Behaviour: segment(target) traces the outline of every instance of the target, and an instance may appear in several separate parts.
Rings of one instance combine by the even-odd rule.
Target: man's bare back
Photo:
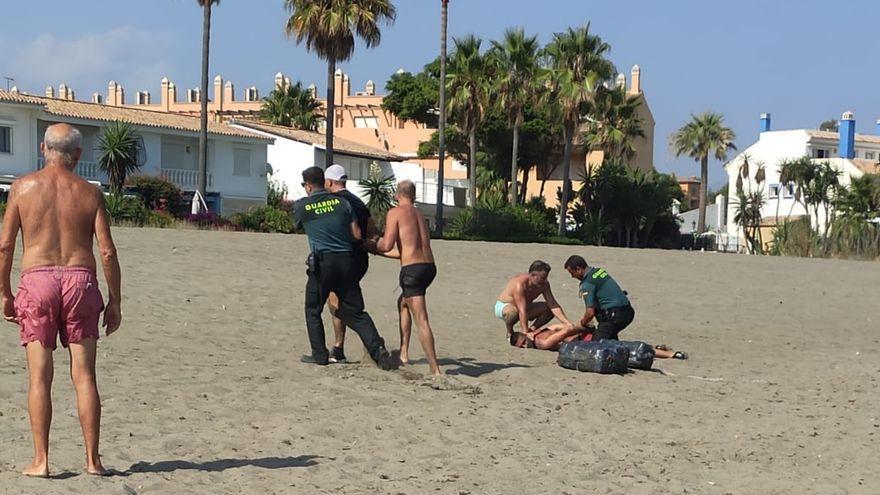
[[[423,216],[413,204],[402,204],[395,207],[388,212],[386,224],[386,236],[392,230],[396,230],[396,246],[400,255],[401,266],[422,263],[433,263],[434,259],[430,244],[430,236]]]

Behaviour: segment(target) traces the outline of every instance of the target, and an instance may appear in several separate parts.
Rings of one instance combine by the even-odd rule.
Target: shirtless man
[[[104,326],[109,337],[121,324],[120,293],[121,275],[102,192],[73,173],[82,153],[80,132],[66,124],[55,124],[47,129],[41,148],[46,164],[44,169],[21,178],[11,187],[0,240],[0,257],[3,313],[6,320],[20,324],[21,345],[25,347],[29,378],[28,403],[35,454],[33,462],[22,473],[31,476],[48,477],[48,444],[52,412],[51,387],[54,373],[53,354],[58,336],[70,354],[72,380],[76,391],[77,405],[86,451],[86,472],[98,476],[105,473],[98,451],[101,407],[95,377],[96,346],[100,313],[104,310]],[[93,252],[93,237],[97,237],[110,297],[105,309],[96,276],[96,262]],[[17,235],[20,229],[22,233],[21,279],[17,295],[13,297],[10,280]]]
[[[405,180],[399,183],[395,197],[399,205],[389,211],[386,218],[384,237],[378,240],[375,245],[375,250],[390,257],[400,257],[401,268],[399,280],[402,291],[398,304],[401,341],[400,359],[403,364],[408,364],[408,350],[413,319],[419,327],[419,338],[429,364],[432,374],[439,375],[440,371],[436,356],[434,339],[427,313],[425,294],[436,275],[436,267],[430,244],[429,232],[424,218],[414,205],[415,199],[415,186],[411,181]]]
[[[517,275],[510,279],[495,304],[495,316],[504,321],[506,328],[508,341],[514,331],[514,327],[518,321],[523,334],[540,328],[551,320],[555,316],[560,322],[568,327],[574,327],[565,314],[553,295],[548,280],[548,276],[551,268],[547,263],[537,260],[532,263],[527,273]],[[543,295],[544,301],[534,301],[537,297]],[[530,321],[534,322],[529,326]]]

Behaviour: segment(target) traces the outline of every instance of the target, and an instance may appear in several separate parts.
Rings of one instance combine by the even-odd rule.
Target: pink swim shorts
[[[91,268],[79,267],[35,267],[23,271],[14,303],[16,314],[19,321],[21,345],[25,346],[31,342],[38,341],[46,348],[56,349],[58,335],[65,349],[71,342],[75,344],[90,338],[99,339],[99,318],[104,306],[95,271]]]

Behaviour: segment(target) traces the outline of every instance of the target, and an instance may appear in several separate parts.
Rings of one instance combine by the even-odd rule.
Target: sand
[[[645,250],[436,241],[439,277],[429,292],[429,307],[445,378],[431,381],[415,335],[411,354],[416,363],[401,372],[385,373],[367,363],[318,367],[298,362],[308,348],[303,318],[305,237],[292,236],[140,229],[116,229],[124,275],[124,324],[119,333],[99,343],[99,382],[103,398],[102,451],[105,465],[120,474],[102,479],[81,474],[84,461],[65,352],[57,352],[51,460],[55,480],[28,480],[17,474],[32,458],[26,407],[26,370],[15,326],[6,326],[0,369],[0,493],[372,493],[387,494],[630,493],[880,493],[876,462],[880,424],[878,332],[880,264]],[[554,292],[571,316],[581,313],[575,285],[560,265],[574,252],[607,269],[629,291],[638,316],[623,336],[690,351],[691,361],[658,361],[654,371],[612,376],[578,373],[557,367],[554,353],[510,348],[491,308],[506,279],[539,257],[552,263]],[[394,261],[375,259],[364,284],[368,309],[391,347],[398,343],[394,308],[397,267]],[[362,348],[353,332],[347,342],[348,357],[362,359]]]

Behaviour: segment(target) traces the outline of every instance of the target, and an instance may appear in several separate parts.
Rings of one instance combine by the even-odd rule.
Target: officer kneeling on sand
[[[357,280],[352,274],[354,270],[353,243],[362,242],[361,233],[351,206],[345,199],[330,193],[324,189],[325,179],[323,170],[317,167],[311,167],[302,172],[304,186],[308,196],[297,201],[294,208],[294,220],[297,228],[304,228],[309,240],[308,275],[305,297],[305,316],[311,348],[311,358],[304,356],[304,361],[327,366],[329,355],[326,345],[322,312],[330,291],[339,297],[338,317],[358,334],[371,357],[384,370],[397,368],[396,359],[387,351],[372,319],[364,310],[363,296]]]
[[[617,283],[604,269],[596,267],[589,267],[582,256],[573,255],[565,262],[564,267],[574,278],[580,281],[579,296],[583,299],[585,306],[585,313],[579,324],[584,327],[588,326],[595,316],[598,323],[597,328],[593,335],[592,340],[618,340],[618,334],[622,331],[633,321],[635,313],[626,294]]]

